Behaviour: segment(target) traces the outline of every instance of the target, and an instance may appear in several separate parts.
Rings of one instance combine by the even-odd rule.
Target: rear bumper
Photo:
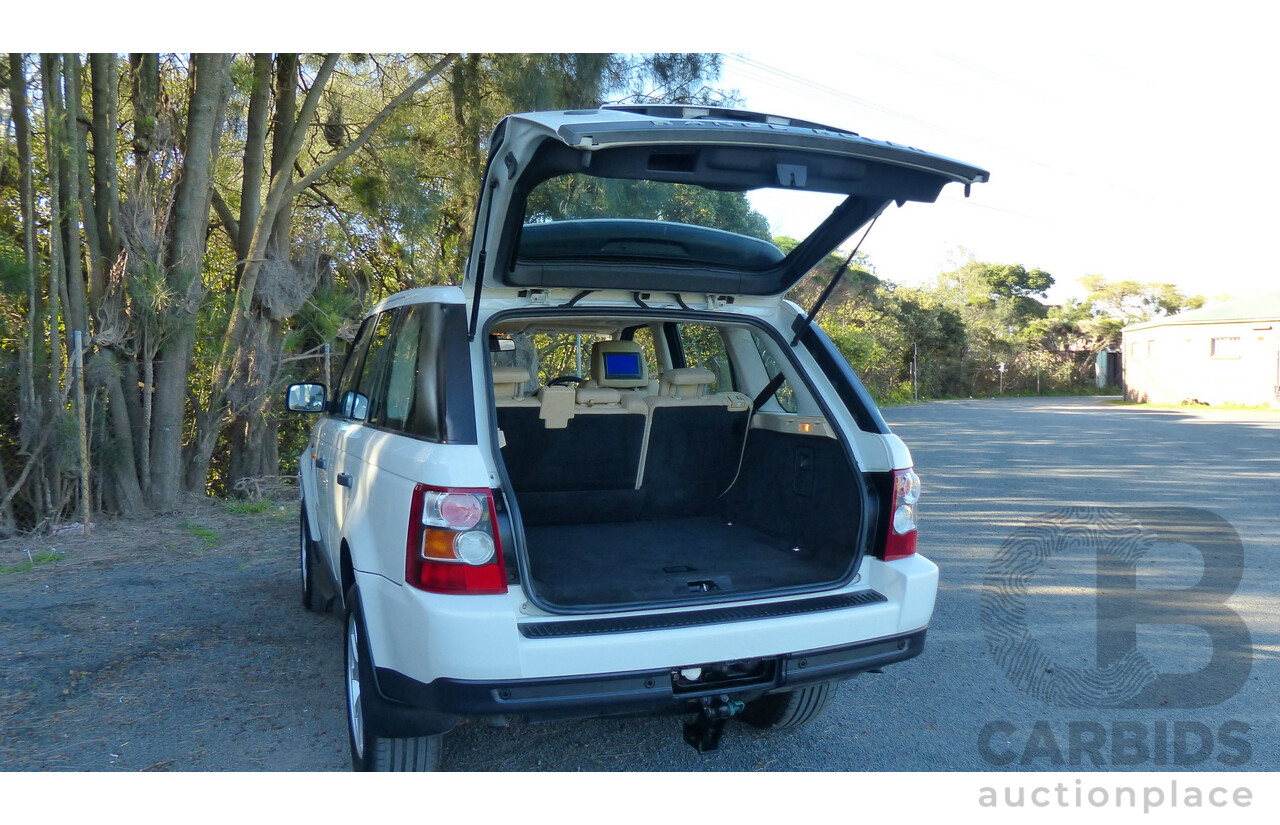
[[[751,676],[690,683],[680,677],[678,668],[564,677],[511,680],[469,680],[438,678],[427,685],[389,668],[377,668],[376,677],[383,703],[370,723],[380,735],[413,736],[446,732],[464,717],[514,714],[534,721],[614,715],[680,713],[695,709],[701,697],[725,695],[748,701],[766,693],[812,684],[847,679],[862,672],[912,658],[922,653],[926,628],[914,632],[834,647],[750,660]]]

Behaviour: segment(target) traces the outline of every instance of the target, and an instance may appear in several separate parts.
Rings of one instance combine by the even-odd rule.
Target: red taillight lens
[[[916,552],[917,540],[916,507],[921,491],[920,479],[911,468],[894,471],[893,492],[890,513],[890,522],[883,557],[887,561],[908,557]]]
[[[419,483],[413,491],[406,554],[406,580],[411,586],[433,592],[482,594],[505,593],[507,588],[501,548],[496,528],[496,513],[492,491],[486,488],[435,488]]]

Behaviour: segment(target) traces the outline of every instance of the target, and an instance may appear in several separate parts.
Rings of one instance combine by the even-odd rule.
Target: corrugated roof
[[[1168,325],[1200,324],[1255,321],[1280,322],[1280,291],[1251,298],[1227,302],[1170,316],[1165,316],[1125,327],[1124,331],[1135,330]]]

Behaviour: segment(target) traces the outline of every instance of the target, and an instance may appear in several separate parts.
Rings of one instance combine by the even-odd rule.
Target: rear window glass
[[[527,200],[525,223],[538,223],[569,220],[620,218],[670,222],[717,229],[766,241],[773,241],[768,218],[752,208],[745,193],[714,191],[691,185],[653,181],[596,178],[580,174],[571,174],[550,179],[535,187]]]
[[[695,185],[659,181],[601,178],[575,173],[554,177],[535,186],[526,199],[518,258],[538,260],[565,258],[591,259],[664,260],[718,265],[746,271],[764,271],[777,266],[795,246],[829,216],[842,197],[814,191],[763,189],[747,192],[710,189]]]

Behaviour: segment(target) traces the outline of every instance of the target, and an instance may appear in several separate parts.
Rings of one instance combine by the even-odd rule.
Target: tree
[[[1149,282],[1145,283],[1129,280],[1112,282],[1100,275],[1087,275],[1079,280],[1087,291],[1085,302],[1093,316],[1100,316],[1111,319],[1124,325],[1145,321],[1155,317],[1169,315],[1203,306],[1206,300],[1202,295],[1188,296],[1173,284],[1160,282]]]
[[[173,507],[184,490],[228,489],[238,477],[277,472],[277,425],[270,400],[307,351],[336,340],[371,302],[386,292],[417,284],[457,282],[461,275],[489,133],[500,116],[517,109],[590,105],[615,100],[714,102],[703,80],[718,71],[718,57],[702,55],[182,55],[141,53],[120,55],[11,55],[0,69],[12,122],[0,150],[0,247],[0,374],[17,376],[0,391],[0,404],[11,405],[20,427],[0,437],[29,460],[0,465],[0,519],[30,525],[34,517],[10,515],[20,503],[52,519],[77,495],[63,480],[67,413],[66,373],[75,329],[86,333],[94,470],[110,482],[96,486],[100,506],[122,513]],[[702,199],[669,198],[660,208],[695,221],[713,219],[762,232],[765,226],[740,197],[714,193]]]

